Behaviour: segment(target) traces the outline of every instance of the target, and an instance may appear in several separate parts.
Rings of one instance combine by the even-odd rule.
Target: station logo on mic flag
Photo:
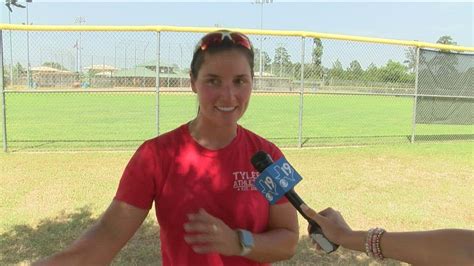
[[[302,178],[286,159],[283,157],[269,166],[256,178],[255,182],[255,186],[259,192],[261,192],[270,203],[270,204],[274,204],[298,183],[302,180]]]

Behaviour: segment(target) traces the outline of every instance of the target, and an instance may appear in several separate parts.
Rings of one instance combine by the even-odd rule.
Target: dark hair
[[[217,45],[213,45],[209,46],[206,50],[198,49],[194,52],[190,68],[192,78],[196,78],[201,67],[203,63],[206,54],[215,54],[220,52],[232,50],[236,50],[242,52],[246,57],[250,66],[252,79],[254,76],[254,53],[253,48],[249,49],[242,46],[233,42],[233,41],[228,38],[224,38],[222,42]]]

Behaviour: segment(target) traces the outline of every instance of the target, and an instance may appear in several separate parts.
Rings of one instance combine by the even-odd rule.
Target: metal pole
[[[31,89],[31,74],[30,67],[31,69],[30,60],[30,56],[29,37],[29,30],[27,30],[27,69],[27,85],[28,89]],[[28,2],[26,2],[26,23],[29,28],[29,17],[28,6]]]
[[[79,58],[78,62],[79,72],[83,71],[82,70],[82,31],[79,31],[79,40],[78,44],[79,50]],[[86,22],[85,17],[80,16],[78,17],[77,17],[75,22],[79,24],[79,26],[83,26],[81,25]]]
[[[417,103],[418,93],[418,89],[419,69],[419,63],[420,49],[418,46],[416,49],[416,55],[415,74],[415,91],[413,107],[413,111],[412,128],[411,143],[414,143],[415,141],[416,121]]]
[[[13,86],[13,64],[12,47],[12,32],[13,31],[9,30],[9,36],[10,60],[10,86]],[[11,13],[12,12],[8,11],[9,17],[9,24],[11,24]]]
[[[76,40],[77,41],[76,44],[76,67],[77,73],[81,72],[79,70],[79,50],[78,41]]]
[[[5,92],[3,76],[4,67],[3,62],[3,31],[0,30],[0,74],[1,72],[0,76],[0,89],[2,105],[2,118],[3,116],[2,122],[2,126],[3,146],[3,151],[7,153],[7,137],[6,116],[6,111],[5,96],[6,98]]]
[[[303,106],[304,86],[304,69],[305,49],[305,37],[302,37],[301,64],[301,71],[300,92],[300,96],[299,113],[299,117],[298,138],[298,147],[301,148],[302,146],[302,128],[303,110]]]
[[[124,64],[124,68],[127,69],[127,50],[128,46],[126,42],[125,44],[124,51],[124,58],[125,56]]]
[[[114,68],[118,69],[117,68],[117,45],[115,42],[114,49]]]
[[[170,53],[171,47],[171,43],[169,43],[168,48],[168,58],[167,62],[166,62],[168,66],[167,67],[167,87],[170,88],[170,66],[171,62]]]
[[[263,36],[261,33],[260,38],[260,43],[259,62],[259,90],[262,90],[262,81],[263,73],[262,69],[263,63]],[[264,0],[260,0],[261,5],[260,24],[261,32],[263,29],[263,8]]]
[[[157,32],[157,39],[156,50],[157,48],[156,55],[156,103],[156,127],[157,135],[161,134],[160,133],[159,120],[160,111],[159,109],[160,79],[160,32]]]
[[[136,87],[137,87],[137,57],[137,43],[135,40],[134,45],[134,71],[133,86]]]
[[[79,45],[78,43],[79,51],[79,58],[78,62],[79,66],[79,72],[82,72],[82,32],[79,32]]]
[[[183,55],[182,50],[182,45],[180,42],[180,66],[179,68],[181,73],[181,69],[183,69],[182,56]],[[180,75],[179,80],[179,86],[181,90],[182,87],[182,78]]]
[[[89,70],[87,74],[88,75],[89,87],[92,83],[92,74],[93,76],[95,72],[94,67],[94,57],[92,53],[91,58],[91,68],[90,66]]]
[[[143,63],[145,66],[146,60],[146,51],[149,44],[149,42],[147,42],[144,48],[143,53]],[[146,78],[144,74],[142,81],[142,87],[146,87]]]
[[[280,72],[279,77],[281,78],[282,76],[283,62],[282,58],[283,59],[282,55],[281,53],[280,55]],[[279,47],[283,48],[283,45],[282,45]],[[280,53],[282,52],[282,50],[281,48]]]

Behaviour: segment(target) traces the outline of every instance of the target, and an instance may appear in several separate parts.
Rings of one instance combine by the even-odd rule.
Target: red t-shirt
[[[142,209],[150,209],[154,200],[156,213],[160,228],[161,248],[164,265],[262,265],[258,263],[239,256],[225,256],[217,253],[197,254],[184,240],[185,232],[183,226],[188,220],[186,214],[197,212],[201,207],[212,215],[220,219],[232,229],[242,228],[257,234],[266,231],[269,217],[269,203],[256,189],[253,183],[258,174],[249,160],[257,151],[262,150],[271,155],[274,161],[282,157],[282,153],[274,144],[239,126],[237,130],[237,135],[230,144],[220,150],[209,150],[199,145],[191,136],[187,123],[172,131],[145,142],[132,157],[123,174],[115,199],[122,201]],[[285,197],[279,203],[287,202]]]

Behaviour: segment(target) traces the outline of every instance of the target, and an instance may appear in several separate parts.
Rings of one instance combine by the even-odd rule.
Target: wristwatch
[[[251,232],[243,229],[237,229],[238,234],[240,243],[242,247],[242,250],[240,256],[244,256],[248,254],[252,249],[254,246],[254,240],[253,236]]]

